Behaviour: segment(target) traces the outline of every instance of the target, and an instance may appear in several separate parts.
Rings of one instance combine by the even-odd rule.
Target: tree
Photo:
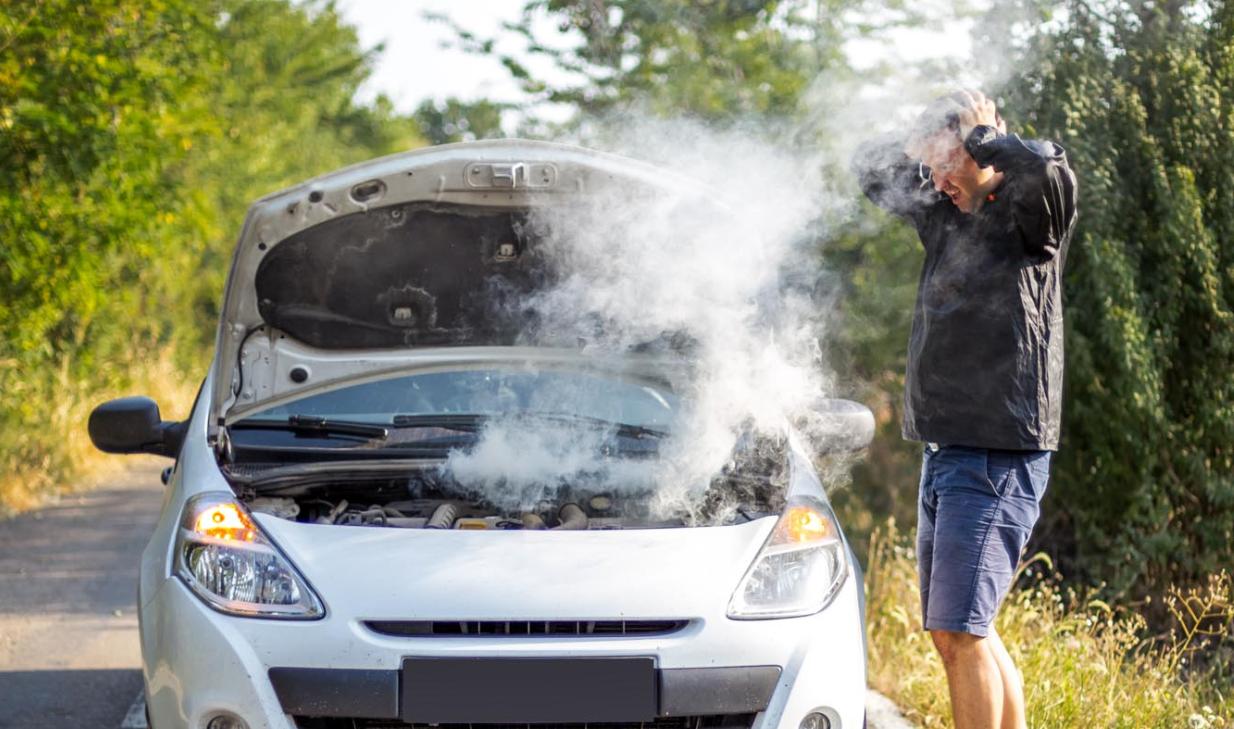
[[[453,29],[465,49],[496,56],[536,101],[565,104],[588,116],[636,103],[653,114],[727,120],[750,114],[780,116],[791,113],[812,77],[838,54],[838,47],[827,47],[817,35],[822,25],[811,12],[821,7],[812,2],[778,2],[774,0],[531,0],[525,4],[521,21],[505,26],[506,32],[524,40],[525,53],[498,53],[495,39],[481,38],[457,26]],[[552,86],[537,76],[525,59],[530,56],[546,59],[576,82]],[[553,41],[536,36],[536,14],[548,13],[564,36]]]
[[[229,256],[247,204],[260,195],[347,164],[420,144],[415,121],[397,116],[387,99],[363,106],[353,101],[373,59],[329,3],[276,0],[220,0],[216,2],[109,0],[87,3],[47,0],[37,4],[0,4],[0,279],[0,478],[0,509],[18,490],[54,490],[65,485],[81,452],[72,450],[94,392],[126,384],[140,368],[169,352],[190,363],[195,377],[210,345]]]
[[[1041,36],[1033,48],[1038,63],[1006,93],[1029,133],[1063,141],[1080,181],[1080,219],[1065,278],[1068,362],[1064,431],[1045,535],[1055,544],[1068,544],[1070,569],[1093,579],[1109,580],[1116,591],[1140,594],[1172,581],[1191,581],[1234,562],[1234,124],[1234,7],[1219,0],[1211,5],[1135,2],[1099,11],[1080,0],[1066,3],[1068,22],[1058,31]]]
[[[133,253],[149,255],[148,237],[178,200],[167,196],[165,185],[200,128],[195,121],[194,90],[201,87],[203,76],[193,71],[206,51],[192,29],[209,21],[189,3],[168,4],[161,15],[147,11],[144,3],[115,0],[97,3],[50,2],[24,9],[7,4],[4,18],[6,50],[0,61],[0,120],[6,131],[0,138],[0,233],[5,241],[0,265],[0,360],[26,365],[30,358],[50,359],[81,342],[110,296],[103,283],[109,269],[107,259],[126,241],[141,241]]]

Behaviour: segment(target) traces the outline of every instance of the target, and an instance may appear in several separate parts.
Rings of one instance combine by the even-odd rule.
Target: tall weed
[[[134,354],[123,361],[111,363],[106,378],[101,373],[95,382],[76,377],[66,358],[54,369],[41,371],[18,368],[15,362],[0,362],[0,390],[6,393],[5,403],[0,403],[0,494],[0,518],[45,504],[62,494],[77,491],[132,464],[131,458],[105,455],[92,448],[87,431],[88,416],[93,407],[110,398],[138,394],[148,395],[158,402],[165,420],[187,417],[197,385],[176,368],[170,348],[148,350],[134,347]]]

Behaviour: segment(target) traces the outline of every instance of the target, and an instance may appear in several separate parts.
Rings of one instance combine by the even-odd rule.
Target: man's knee
[[[978,651],[983,650],[985,638],[962,632],[942,630],[930,630],[930,635],[937,650],[945,665],[949,665],[976,655]]]

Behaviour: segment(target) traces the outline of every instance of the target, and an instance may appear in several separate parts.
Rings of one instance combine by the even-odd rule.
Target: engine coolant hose
[[[589,520],[585,513],[578,505],[571,503],[567,503],[560,508],[559,515],[559,524],[552,529],[571,530],[584,530],[588,528]]]

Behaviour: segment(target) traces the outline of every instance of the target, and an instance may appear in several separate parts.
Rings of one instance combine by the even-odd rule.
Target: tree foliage
[[[829,45],[822,34],[830,30],[830,16],[818,14],[823,4],[801,1],[751,0],[531,0],[525,4],[521,21],[506,25],[506,31],[525,41],[519,53],[497,52],[495,39],[479,37],[457,26],[455,31],[464,47],[478,53],[494,55],[536,100],[567,105],[588,116],[635,104],[654,114],[728,121],[743,115],[783,116],[794,112],[798,99],[815,74],[838,57],[838,45]],[[546,39],[536,36],[536,15],[546,13],[568,41]],[[571,82],[551,84],[535,71],[531,58],[545,59]]]
[[[228,258],[247,203],[264,193],[341,166],[419,143],[414,122],[397,117],[387,100],[360,106],[352,100],[372,61],[331,5],[273,0],[100,0],[88,3],[48,0],[0,5],[0,236],[0,417],[0,506],[9,485],[30,473],[54,485],[70,468],[63,430],[83,428],[82,404],[72,400],[107,386],[122,386],[136,365],[170,350],[198,370],[215,324]]]
[[[82,343],[112,294],[104,284],[118,264],[110,259],[122,246],[145,256],[152,254],[152,240],[163,218],[173,214],[180,200],[166,194],[177,164],[200,131],[194,100],[203,80],[199,73],[188,73],[207,52],[190,31],[208,20],[189,4],[165,8],[163,15],[148,12],[145,3],[118,0],[89,4],[50,2],[28,8],[6,5],[4,53],[0,58],[0,170],[0,233],[6,243],[0,256],[0,346],[7,363],[50,358]]]
[[[1007,91],[1030,133],[1063,140],[1081,182],[1080,221],[1066,276],[1068,365],[1064,431],[1047,531],[1053,542],[1072,545],[1072,569],[1136,594],[1172,580],[1190,581],[1234,563],[1234,88],[1234,8],[1223,1],[1208,5],[1138,2],[1098,9],[1076,0],[1067,4],[1068,23],[1034,44],[1039,63]]]

